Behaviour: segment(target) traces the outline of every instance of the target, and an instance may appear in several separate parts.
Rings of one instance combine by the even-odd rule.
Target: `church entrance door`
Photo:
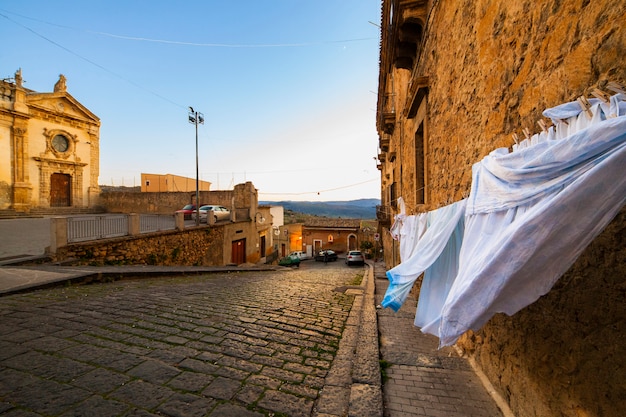
[[[51,174],[50,195],[50,207],[66,207],[71,206],[71,176],[67,174],[55,173]]]

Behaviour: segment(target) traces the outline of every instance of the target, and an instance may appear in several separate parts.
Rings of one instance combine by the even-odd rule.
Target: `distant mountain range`
[[[318,216],[337,218],[366,219],[376,219],[376,206],[380,204],[380,199],[357,199],[359,200],[318,202],[312,201],[260,201],[258,205],[264,205],[283,206],[285,210],[289,210],[294,212]]]

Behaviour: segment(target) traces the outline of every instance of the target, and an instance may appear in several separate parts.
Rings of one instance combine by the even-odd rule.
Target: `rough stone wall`
[[[626,211],[625,208],[595,241],[587,249],[572,268],[560,279],[550,292],[533,304],[511,317],[501,314],[493,318],[487,326],[475,333],[471,332],[458,344],[479,361],[484,371],[497,385],[518,417],[533,416],[573,416],[580,417],[603,416],[623,416],[626,406],[626,284]]]
[[[62,261],[74,259],[76,264],[89,265],[117,265],[121,264],[140,265],[153,265],[174,266],[178,265],[197,266],[219,266],[224,264],[224,235],[224,228],[206,228],[169,232],[162,232],[139,236],[102,240],[93,242],[72,244],[59,248],[56,254],[56,261]]]
[[[195,192],[166,192],[162,193],[154,192],[138,193],[140,192],[111,191],[100,194],[99,202],[99,206],[103,207],[107,212],[116,213],[145,213],[172,214],[177,210],[181,209],[184,205],[189,204],[195,199]],[[216,204],[231,208],[232,204],[233,191],[199,191],[200,201],[204,204]]]
[[[471,183],[471,165],[495,148],[512,145],[511,133],[527,128],[535,132],[543,109],[574,99],[602,80],[626,81],[626,32],[623,25],[626,20],[626,4],[604,1],[548,1],[444,1],[436,13],[424,54],[423,71],[430,76],[429,109],[428,167],[430,183],[429,198],[435,205],[460,199]],[[497,316],[477,334],[463,338],[460,345],[473,355],[497,389],[509,402],[516,416],[622,416],[626,407],[626,323],[625,217],[623,212],[591,246],[549,294],[513,317]]]
[[[626,31],[623,23],[626,19],[626,5],[622,2],[573,0],[513,1],[439,1],[428,29],[428,38],[419,63],[419,73],[429,77],[429,136],[428,141],[429,197],[435,205],[451,198],[460,199],[471,183],[471,165],[497,147],[509,147],[514,143],[511,134],[516,131],[522,138],[522,128],[538,131],[536,123],[544,109],[575,99],[602,80],[626,81]]]
[[[425,159],[427,203],[421,210],[431,210],[459,200],[468,193],[471,183],[471,166],[497,147],[509,147],[514,143],[511,134],[515,132],[521,137],[523,127],[536,133],[543,109],[573,100],[607,81],[626,83],[626,2],[575,0],[508,1],[482,0],[435,1],[425,33],[426,39],[413,75],[428,77]],[[561,417],[622,416],[626,407],[626,217],[623,210],[581,256],[550,293],[512,317],[497,315],[477,333],[470,332],[458,342],[459,346],[475,358],[499,393],[508,400],[516,417]],[[403,165],[384,164],[382,173],[384,185],[403,177],[402,196],[413,202],[415,190],[406,176],[416,169],[411,147],[416,126],[409,120],[398,118],[390,151],[395,150]],[[395,68],[395,81],[406,79],[412,71]],[[396,86],[398,99],[408,87],[407,83]],[[416,204],[410,204],[409,213],[420,211]],[[392,242],[385,236],[387,256]],[[405,102],[399,99],[399,114]]]
[[[147,213],[170,214],[195,201],[195,191],[191,192],[141,192],[109,191],[100,194],[99,205],[108,212],[115,213]],[[233,211],[244,209],[249,210],[258,207],[258,193],[250,181],[242,184],[238,184],[231,190],[199,191],[199,197],[201,204],[210,204],[221,205]],[[249,216],[249,211],[244,212]]]

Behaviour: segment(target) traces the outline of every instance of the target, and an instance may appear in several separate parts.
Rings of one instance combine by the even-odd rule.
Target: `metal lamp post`
[[[195,124],[195,136],[196,158],[196,199],[195,203],[196,209],[196,226],[199,226],[200,222],[199,211],[200,206],[199,203],[199,179],[198,156],[198,124],[204,124],[204,118],[203,114],[196,111],[190,105],[189,109],[190,111],[188,117],[189,123]]]

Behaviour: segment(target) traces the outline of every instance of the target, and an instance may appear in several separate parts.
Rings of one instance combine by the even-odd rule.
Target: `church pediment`
[[[69,117],[81,120],[92,124],[100,125],[100,119],[74,98],[68,92],[56,92],[52,93],[27,93],[26,102],[29,107],[39,109],[47,113],[50,113],[65,117]]]

